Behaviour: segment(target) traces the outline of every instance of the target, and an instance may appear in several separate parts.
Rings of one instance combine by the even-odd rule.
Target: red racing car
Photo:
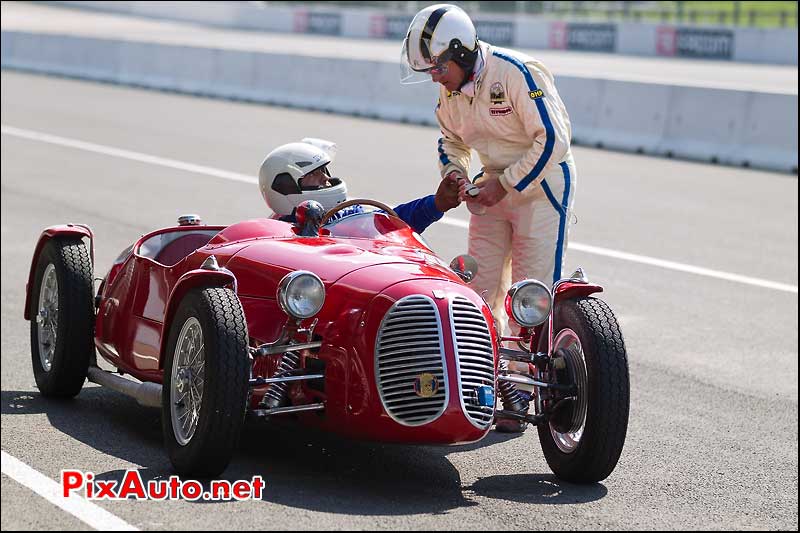
[[[571,482],[597,482],[612,473],[625,443],[629,405],[629,375],[624,342],[614,314],[604,302],[591,295],[603,289],[587,282],[582,270],[550,287],[533,279],[514,284],[506,299],[506,311],[521,331],[517,337],[499,338],[489,306],[468,284],[478,268],[468,256],[459,256],[449,265],[434,254],[424,240],[382,203],[353,199],[310,221],[299,209],[296,224],[261,218],[226,226],[204,226],[196,216],[181,217],[178,225],[146,234],[120,254],[95,292],[93,281],[94,237],[89,227],[74,223],[45,229],[36,246],[28,280],[25,318],[31,321],[31,352],[35,380],[44,397],[71,397],[79,393],[86,379],[134,397],[143,405],[161,407],[164,442],[175,470],[184,475],[213,478],[227,468],[246,417],[281,417],[357,439],[414,444],[467,444],[484,438],[497,418],[512,418],[536,425],[546,460],[556,475]],[[355,203],[381,208],[330,222],[336,211]],[[97,366],[96,352],[117,370],[112,373]],[[529,372],[509,371],[508,361],[522,362]]]

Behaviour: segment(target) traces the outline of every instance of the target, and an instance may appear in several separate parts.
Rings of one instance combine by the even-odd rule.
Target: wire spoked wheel
[[[85,244],[79,238],[64,237],[49,239],[39,254],[35,265],[27,316],[31,319],[30,333],[31,349],[31,361],[36,384],[43,396],[61,398],[73,397],[79,393],[86,378],[90,361],[94,353],[93,335],[95,318],[93,305],[92,264]]]
[[[222,472],[230,461],[237,445],[243,424],[248,395],[250,366],[247,327],[240,301],[233,291],[223,288],[197,288],[189,291],[182,299],[171,323],[165,354],[162,394],[162,431],[171,462],[180,475],[198,477],[213,477]]]
[[[59,304],[58,299],[58,284],[55,265],[50,262],[44,271],[40,288],[38,311],[35,318],[38,328],[38,341],[40,362],[44,371],[50,372],[52,368],[52,363],[55,352],[57,337]]]
[[[197,318],[191,317],[184,324],[179,335],[172,369],[170,409],[175,437],[180,445],[187,445],[196,431],[203,399],[204,373],[204,345],[202,328]]]

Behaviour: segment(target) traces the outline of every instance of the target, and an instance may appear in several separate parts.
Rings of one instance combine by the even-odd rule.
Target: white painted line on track
[[[257,179],[251,176],[205,166],[197,165],[185,162],[151,155],[73,139],[2,125],[2,133],[28,139],[92,152],[165,167],[195,173],[212,176],[224,179],[254,184],[258,183]]]
[[[786,292],[798,294],[798,286],[776,282],[715,270],[634,254],[572,242],[568,242],[568,249],[643,264],[725,280]],[[444,216],[439,222],[462,228],[468,228],[469,222]]]
[[[259,181],[252,176],[185,162],[83,141],[76,140],[14,127],[3,124],[1,127],[2,133],[18,137],[92,152],[176,169],[246,183],[255,184]],[[641,255],[627,253],[578,243],[570,242],[568,247],[573,250],[683,272],[785,292],[798,294],[798,286],[782,283],[684,264]],[[461,228],[468,228],[468,221],[443,216],[442,223]]]
[[[91,527],[98,530],[129,531],[138,531],[138,529],[116,516],[95,504],[77,495],[71,495],[68,499],[62,496],[62,486],[6,452],[2,450],[2,473],[8,476]]]
[[[584,252],[663,268],[678,271],[709,277],[755,286],[770,289],[798,294],[798,286],[751,277],[674,262],[651,257],[633,254],[577,243],[570,243],[568,248]]]

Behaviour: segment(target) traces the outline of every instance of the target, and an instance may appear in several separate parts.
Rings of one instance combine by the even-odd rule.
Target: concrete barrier
[[[670,86],[608,80],[590,80],[574,78],[566,80],[559,79],[559,89],[574,125],[573,129],[575,140],[580,143],[598,147],[626,150],[649,154],[659,154],[659,147],[665,137],[667,118],[670,112],[669,103]],[[587,92],[587,85],[592,89]]]
[[[431,83],[402,86],[398,80],[398,64],[393,62],[325,58],[71,36],[2,31],[2,68],[11,68],[216,97],[238,99],[405,122],[435,125],[434,111],[439,88]],[[559,91],[569,111],[576,143],[603,147],[793,172],[797,173],[797,96],[564,76],[557,79]]]
[[[750,100],[746,113],[737,152],[738,162],[760,168],[790,169],[797,175],[798,163],[798,99],[796,95],[775,95],[760,93],[750,93]]]
[[[664,55],[764,63],[798,65],[798,28],[772,28],[768,29],[724,26],[685,26],[636,22],[589,22],[567,19],[558,21],[529,15],[497,15],[478,13],[473,16],[480,38],[499,46],[545,49],[573,49],[648,56]],[[289,7],[260,5],[252,2],[194,2],[188,9],[185,2],[167,1],[155,2],[61,1],[42,3],[160,19],[188,22],[218,27],[237,28],[266,31],[312,33],[353,37],[402,39],[413,14],[361,8],[335,8],[322,5]]]

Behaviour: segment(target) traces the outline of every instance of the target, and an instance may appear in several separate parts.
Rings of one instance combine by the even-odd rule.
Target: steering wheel
[[[326,212],[323,216],[320,225],[320,227],[324,226],[336,213],[345,208],[355,205],[370,205],[378,208],[390,215],[399,218],[396,212],[391,208],[384,204],[374,200],[366,199],[351,199],[338,204]]]

